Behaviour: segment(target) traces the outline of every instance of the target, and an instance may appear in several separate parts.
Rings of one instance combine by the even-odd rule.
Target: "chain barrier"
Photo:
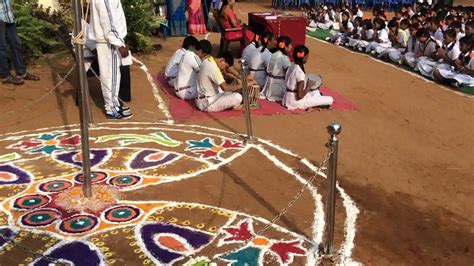
[[[231,250],[225,253],[231,253],[237,251],[248,244],[254,240],[259,236],[260,236],[274,225],[281,217],[285,215],[288,210],[294,205],[303,194],[309,185],[314,181],[317,176],[322,174],[316,173],[308,179],[298,193],[294,197],[287,205],[287,206],[280,211],[266,226],[259,230],[248,240],[243,243],[238,247]],[[319,165],[318,169],[321,170],[327,163],[333,151],[330,145],[328,151],[324,158]],[[209,262],[217,262],[212,257]],[[185,259],[191,257],[191,254],[182,258]],[[211,254],[215,252],[216,248],[210,251]],[[220,233],[215,238],[219,237]]]
[[[11,110],[6,112],[5,115],[13,114],[14,113],[25,110],[41,101],[45,98],[53,93],[71,74],[75,68],[76,65],[74,64],[70,70],[69,70],[65,76],[61,78],[61,79],[54,87],[50,89],[50,91],[46,93],[34,101],[31,102],[17,109]]]
[[[39,257],[43,258],[49,262],[49,263],[53,263],[56,265],[70,265],[68,264],[59,262],[57,259],[48,256],[41,253],[37,252],[30,248],[19,244],[14,241],[14,235],[10,238],[6,237],[3,233],[4,232],[0,232],[0,237],[4,240],[6,245],[10,244],[16,247],[22,251],[26,253],[34,255],[35,257]]]

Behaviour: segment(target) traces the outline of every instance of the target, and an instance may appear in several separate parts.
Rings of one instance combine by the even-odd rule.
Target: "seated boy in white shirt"
[[[202,40],[195,46],[196,50],[192,49],[187,50],[184,54],[178,66],[178,71],[175,84],[175,92],[178,97],[185,100],[195,99],[197,94],[197,77],[200,67],[202,58],[208,55],[204,52],[202,52],[201,46],[208,46],[212,44],[207,40]]]
[[[207,56],[203,57],[198,77],[197,89],[198,93],[195,102],[199,110],[209,112],[217,112],[229,109],[241,109],[242,97],[240,93],[241,87],[240,83],[233,85],[226,83],[222,74],[225,69],[232,66],[234,62],[233,56],[230,52],[226,51],[215,58],[209,55],[212,53],[212,47],[209,43],[209,46],[205,45],[201,46],[200,48],[202,52],[207,54]]]
[[[195,47],[198,43],[198,40],[193,36],[187,36],[183,41],[182,48],[178,49],[173,55],[168,62],[165,68],[165,73],[164,73],[167,81],[169,85],[173,87],[175,86],[176,78],[178,71],[178,66],[185,52],[190,49]]]

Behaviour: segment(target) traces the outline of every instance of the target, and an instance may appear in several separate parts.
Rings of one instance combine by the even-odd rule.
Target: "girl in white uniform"
[[[290,58],[289,60],[288,54],[291,50],[291,39],[286,36],[280,36],[277,40],[277,51],[272,55],[268,64],[267,71],[267,79],[264,88],[261,93],[261,96],[271,101],[281,101],[286,90],[285,79],[285,75],[287,70],[291,65]]]
[[[260,39],[260,33],[255,33],[253,41],[244,48],[242,54],[241,58],[248,62],[250,61],[251,57],[258,48],[259,47]]]
[[[375,54],[378,47],[379,48],[389,48],[391,47],[391,43],[389,37],[388,31],[384,20],[380,18],[376,18],[375,20],[374,18],[374,27],[376,31],[376,36],[375,40],[370,43],[366,49],[366,52],[369,53]]]
[[[474,87],[474,35],[469,35],[464,37],[459,40],[459,45],[461,53],[458,59],[453,62],[453,67],[449,69],[435,69],[433,73],[434,79],[440,82],[451,85],[455,87],[463,86],[470,87]]]
[[[432,75],[435,68],[442,69],[450,69],[452,64],[459,56],[461,52],[458,44],[456,38],[456,33],[454,29],[450,29],[444,32],[444,43],[442,48],[438,49],[437,54],[437,60],[435,60],[428,58],[418,61],[417,67],[422,75],[432,79],[434,77]]]
[[[329,96],[322,96],[319,89],[322,83],[321,79],[318,75],[311,78],[305,74],[304,65],[308,60],[309,50],[305,45],[296,46],[293,52],[293,56],[294,62],[288,70],[285,77],[286,91],[283,98],[282,105],[286,107],[290,110],[301,109],[306,109],[318,106],[330,106],[333,102],[333,98]]]
[[[186,37],[183,41],[182,48],[178,49],[173,55],[168,62],[165,68],[165,73],[164,73],[168,83],[171,87],[175,87],[177,72],[178,74],[178,66],[182,59],[186,51],[192,48],[194,49],[197,45],[199,41],[193,36],[191,35]]]
[[[267,77],[267,73],[266,71],[270,61],[272,54],[270,51],[273,47],[271,47],[273,42],[274,36],[272,32],[265,32],[261,37],[260,41],[260,45],[251,55],[248,62],[248,65],[251,77],[253,77],[253,80],[262,88],[264,88]]]
[[[417,42],[416,33],[418,30],[420,26],[420,25],[416,23],[414,24],[410,24],[409,29],[409,35],[406,48],[402,51],[398,49],[394,50],[391,50],[388,55],[390,59],[394,62],[401,64],[403,64],[403,56],[405,55],[408,57],[414,57],[415,53],[415,49]]]
[[[352,47],[361,51],[366,48],[369,44],[369,43],[373,41],[374,33],[373,27],[372,23],[370,19],[367,19],[362,22],[362,29],[360,39],[356,39],[356,38],[349,39],[348,43],[350,47]]]
[[[387,58],[390,52],[394,51],[398,51],[402,52],[406,49],[409,36],[408,23],[409,23],[407,19],[403,19],[400,23],[400,28],[395,20],[391,20],[388,25],[390,32],[390,38],[392,43],[391,48],[385,48],[380,46],[375,49],[377,53],[379,58]]]
[[[354,28],[354,26],[350,20],[350,16],[349,12],[346,11],[341,13],[341,22],[339,22],[339,32],[332,30],[330,32],[331,37],[329,37],[331,42],[333,42],[337,45],[339,45],[343,43],[343,39],[353,32]]]
[[[417,40],[416,46],[413,54],[406,53],[403,58],[405,63],[416,71],[418,71],[417,65],[418,61],[426,59],[428,57],[433,58],[437,51],[437,45],[435,41],[431,37],[429,33],[428,29],[422,29],[424,28],[418,30],[416,34]]]

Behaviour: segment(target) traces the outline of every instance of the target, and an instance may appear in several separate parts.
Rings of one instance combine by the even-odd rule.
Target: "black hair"
[[[410,30],[414,29],[417,30],[420,28],[420,24],[418,23],[413,23],[409,25]]]
[[[456,35],[457,35],[455,30],[453,29],[449,29],[445,31],[444,30],[443,36],[445,36],[446,38],[446,36],[450,37],[454,39],[456,39]]]
[[[379,24],[379,27],[374,30],[380,30],[384,28],[385,28],[385,21],[383,19],[379,18],[375,18],[373,23],[375,28],[375,24]]]
[[[183,41],[182,48],[186,49],[187,50],[191,47],[196,47],[198,45],[198,41],[194,36],[190,35],[190,36],[185,37]]]
[[[262,45],[261,51],[262,53],[267,49],[268,43],[273,41],[274,37],[274,34],[271,32],[265,32],[262,36],[260,41],[261,47]]]
[[[388,28],[394,28],[399,26],[396,20],[397,19],[392,19],[388,24]]]
[[[201,52],[210,55],[208,54],[212,54],[212,46],[210,42],[211,41],[206,40],[202,40],[198,42],[197,49],[201,51]]]
[[[371,20],[370,19],[366,19],[364,20],[362,25],[363,25],[364,27],[365,25],[367,30],[372,29],[373,29],[373,25]]]
[[[256,48],[259,48],[261,39],[263,34],[261,32],[257,31],[255,31],[253,41],[255,45]]]
[[[293,59],[294,63],[300,66],[303,71],[304,72],[305,72],[303,60],[304,60],[304,57],[298,57],[298,54],[302,52],[304,53],[304,56],[306,56],[309,54],[309,50],[306,46],[302,45],[299,45],[295,47],[293,51]]]
[[[450,26],[451,28],[456,29],[460,29],[461,33],[462,31],[462,23],[459,21],[453,21]]]
[[[283,42],[287,48],[291,43],[292,41],[290,37],[286,36],[279,36],[277,40],[277,50],[281,51],[283,54],[288,55],[284,47],[282,49],[279,44]]]
[[[471,46],[471,50],[473,47],[472,47],[474,44],[474,35],[467,35],[460,38],[459,43],[461,43],[466,44]]]
[[[422,29],[418,29],[416,33],[416,37],[418,38],[423,37],[428,37],[429,39],[430,35],[429,30],[424,28],[420,28]]]
[[[217,57],[217,58],[221,58],[225,60],[225,61],[229,66],[233,66],[234,62],[234,59],[232,53],[229,51],[224,51],[220,53]]]
[[[400,21],[400,25],[405,24],[403,25],[407,25],[408,28],[410,25],[410,21],[407,19],[403,19]]]
[[[360,24],[358,25],[361,25],[363,21],[363,18],[361,17],[356,17],[354,20],[355,23],[356,21]]]

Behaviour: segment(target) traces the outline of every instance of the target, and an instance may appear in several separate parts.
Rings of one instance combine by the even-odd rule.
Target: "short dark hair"
[[[410,21],[407,19],[403,19],[400,21],[400,25],[406,25],[408,28],[410,25]]]
[[[450,26],[452,28],[462,29],[462,25],[461,21],[453,21]]]
[[[392,19],[388,24],[388,28],[393,28],[398,27],[398,24],[396,20],[394,19]]]
[[[417,38],[424,37],[430,37],[429,30],[424,28],[420,28],[422,29],[418,29],[417,33],[416,31],[416,36]]]
[[[229,66],[233,66],[234,64],[234,59],[232,53],[229,51],[224,51],[220,53],[217,57],[217,58],[221,58],[225,60],[225,61]]]
[[[200,40],[197,46],[197,50],[199,50],[203,53],[207,54],[211,54],[212,52],[212,46],[210,42],[211,41],[205,40]]]
[[[443,35],[446,36],[450,37],[451,38],[456,38],[456,31],[453,29],[446,29],[448,30],[444,31]]]
[[[196,47],[198,43],[198,41],[194,36],[190,35],[191,36],[187,36],[183,41],[182,48],[186,49],[186,50],[190,48],[191,47]]]

